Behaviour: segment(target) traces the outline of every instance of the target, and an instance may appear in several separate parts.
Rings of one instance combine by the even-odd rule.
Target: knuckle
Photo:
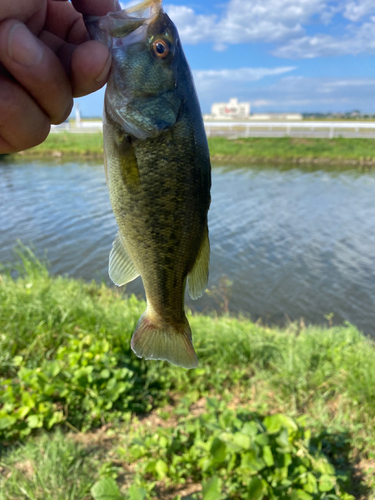
[[[50,128],[50,122],[48,118],[24,90],[15,83],[0,76],[0,136],[2,139],[2,147],[9,150],[5,152],[15,152],[30,148],[44,141],[48,135]]]

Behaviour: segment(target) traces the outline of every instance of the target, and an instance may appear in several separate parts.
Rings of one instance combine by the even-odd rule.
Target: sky
[[[362,113],[375,114],[375,0],[233,0],[225,1],[205,0],[201,2],[185,0],[174,0],[170,3],[164,0],[164,8],[178,29],[184,50],[192,70],[203,113],[209,113],[213,102],[226,102],[232,97],[251,102],[251,113],[274,112],[346,112],[359,109]],[[102,116],[104,89],[89,96],[77,100],[83,116]]]

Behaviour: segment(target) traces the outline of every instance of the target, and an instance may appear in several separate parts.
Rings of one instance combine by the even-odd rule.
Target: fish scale
[[[140,358],[165,360],[186,368],[194,368],[198,363],[192,342],[192,334],[184,310],[184,295],[187,282],[190,295],[195,299],[202,295],[207,285],[209,262],[209,249],[207,217],[210,201],[211,173],[208,147],[201,113],[191,73],[180,43],[177,30],[162,8],[160,0],[147,0],[137,6],[99,18],[86,18],[85,22],[92,37],[105,42],[112,52],[113,63],[105,97],[103,133],[107,184],[113,210],[119,229],[110,254],[109,273],[112,280],[120,286],[141,275],[146,292],[147,308],[139,321],[131,342],[132,349]]]

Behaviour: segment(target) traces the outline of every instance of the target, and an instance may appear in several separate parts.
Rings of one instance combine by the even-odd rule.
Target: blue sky
[[[342,112],[358,109],[365,113],[375,113],[375,0],[231,0],[223,1],[207,0],[200,2],[185,0],[174,0],[170,3],[165,0],[163,6],[178,28],[184,49],[192,69],[203,113],[209,112],[213,102],[225,102],[232,97],[251,102],[252,112]],[[100,116],[102,112],[104,90],[78,100],[83,116]]]

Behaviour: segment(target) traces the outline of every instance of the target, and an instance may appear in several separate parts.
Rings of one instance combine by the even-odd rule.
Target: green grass
[[[93,454],[89,454],[84,448],[71,439],[67,439],[60,430],[51,435],[43,434],[39,438],[14,448],[0,464],[0,471],[6,479],[3,483],[4,488],[0,488],[0,500],[33,499],[54,500],[72,500],[90,498],[89,493],[91,487],[98,475],[92,472],[98,466]]]
[[[237,158],[237,160],[246,161],[246,159],[252,158],[258,161],[271,161],[276,160],[280,162],[295,161],[302,160],[307,162],[320,161],[343,162],[348,161],[359,162],[363,161],[375,162],[375,141],[366,139],[346,139],[340,138],[332,139],[294,138],[287,137],[279,138],[247,138],[231,140],[215,137],[209,139],[211,155],[214,159],[222,159]]]
[[[46,268],[24,248],[17,278],[5,268],[0,274],[0,432],[2,447],[0,462],[0,498],[71,499],[91,499],[90,488],[100,477],[116,479],[123,495],[134,482],[134,499],[144,490],[147,496],[173,500],[184,485],[189,491],[201,491],[201,485],[212,479],[212,489],[219,488],[223,495],[211,498],[245,499],[249,488],[265,488],[262,499],[280,498],[301,487],[307,473],[319,493],[293,494],[293,498],[318,499],[329,498],[318,488],[321,482],[336,489],[336,498],[345,498],[344,490],[358,498],[374,498],[375,485],[371,471],[375,463],[375,369],[374,365],[375,345],[350,324],[328,329],[315,326],[302,329],[294,323],[284,330],[257,325],[242,317],[189,315],[200,364],[199,369],[186,371],[162,362],[146,362],[137,358],[129,348],[130,336],[146,304],[100,284],[83,282],[62,277],[51,277]],[[246,422],[258,422],[247,448],[233,448],[232,441]],[[267,416],[281,413],[285,423],[275,433],[267,427]],[[272,465],[263,458],[271,450],[276,464],[288,453],[287,465]],[[243,472],[242,484],[235,483]]]
[[[51,133],[44,142],[36,147],[21,153],[22,157],[32,158],[35,157],[49,157],[54,156],[58,158],[61,155],[75,157],[101,158],[103,154],[103,137],[101,132],[77,133],[72,133],[62,132],[60,133]]]
[[[343,163],[347,162],[371,164],[375,161],[375,141],[368,139],[344,139],[340,138],[332,139],[292,138],[288,137],[280,138],[247,138],[231,140],[219,137],[210,137],[209,142],[210,152],[213,160],[248,162],[252,161],[277,162],[302,162]],[[54,133],[49,135],[44,143],[30,150],[22,152],[23,157],[42,157],[58,156],[90,157],[99,158],[103,155],[102,133]]]

